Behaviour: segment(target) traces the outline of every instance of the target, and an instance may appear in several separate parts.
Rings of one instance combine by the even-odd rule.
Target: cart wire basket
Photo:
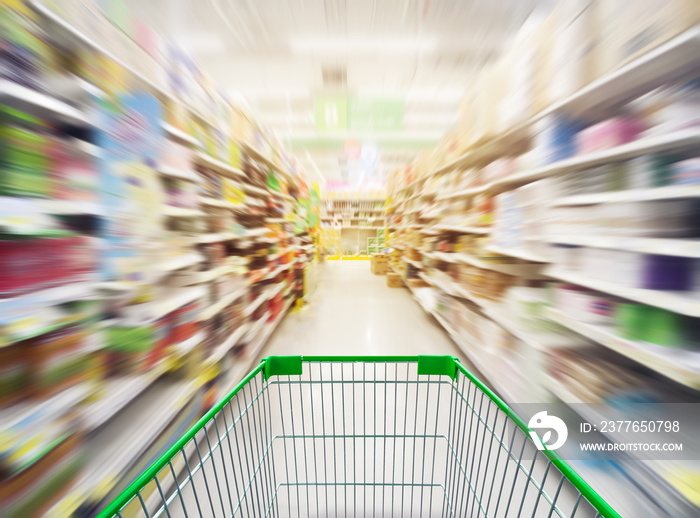
[[[620,517],[555,451],[538,451],[525,422],[453,356],[379,357],[347,357],[269,356],[247,375],[236,387],[105,508],[99,517],[363,517],[367,516],[406,517]]]

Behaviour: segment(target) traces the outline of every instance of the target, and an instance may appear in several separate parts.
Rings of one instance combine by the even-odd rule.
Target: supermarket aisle
[[[441,354],[456,355],[468,364],[457,347],[440,327],[421,308],[412,298],[409,291],[404,288],[390,288],[386,286],[386,276],[372,275],[369,261],[327,261],[321,268],[318,289],[311,298],[309,306],[301,311],[287,316],[262,352],[262,356],[290,354],[315,355],[396,355]]]

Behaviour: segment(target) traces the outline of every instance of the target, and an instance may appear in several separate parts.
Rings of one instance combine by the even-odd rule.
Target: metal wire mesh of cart
[[[523,421],[453,357],[435,356],[405,357],[296,357],[268,357],[246,378],[103,511],[100,518],[111,516],[226,517],[350,516],[491,517],[619,517],[555,452],[537,450]]]

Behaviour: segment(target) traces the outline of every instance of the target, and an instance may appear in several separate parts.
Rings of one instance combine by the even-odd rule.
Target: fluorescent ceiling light
[[[345,37],[331,36],[306,36],[292,38],[290,45],[293,52],[300,54],[323,54],[336,53],[359,54],[410,54],[435,52],[437,45],[437,39],[428,37],[371,37],[349,36]]]

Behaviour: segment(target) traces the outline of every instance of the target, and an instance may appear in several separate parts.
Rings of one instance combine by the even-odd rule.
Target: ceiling
[[[317,170],[327,179],[353,181],[370,177],[380,178],[393,168],[408,164],[421,148],[432,147],[456,122],[459,102],[480,69],[500,53],[540,0],[125,0],[132,12],[156,31],[188,50],[216,82],[235,99],[244,99],[262,123],[272,128],[299,158],[311,178]],[[346,96],[351,99],[399,102],[403,121],[391,128],[323,130],[317,127],[316,97],[329,94]],[[375,145],[380,152],[376,167],[364,174],[352,162],[347,166],[341,147],[347,138]]]

